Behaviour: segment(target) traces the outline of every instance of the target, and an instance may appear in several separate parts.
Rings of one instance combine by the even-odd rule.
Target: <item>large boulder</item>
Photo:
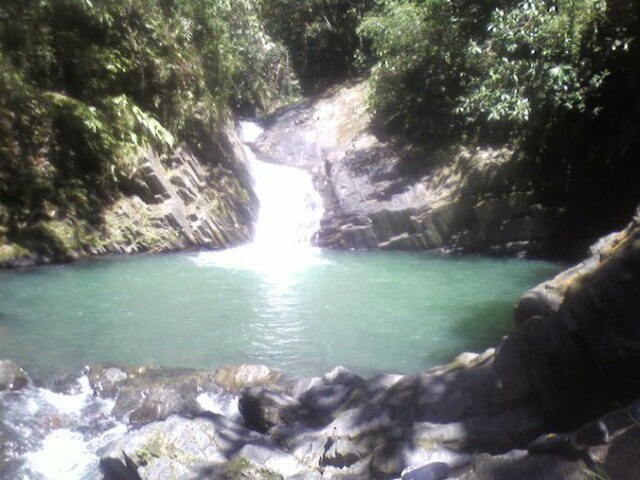
[[[239,402],[239,409],[244,419],[245,424],[247,427],[262,433],[266,433],[273,427],[277,425],[284,425],[292,423],[301,418],[310,416],[308,410],[296,399],[284,393],[267,389],[263,387],[249,387],[242,390]]]
[[[264,365],[240,364],[242,365],[231,365],[219,368],[215,371],[214,376],[216,383],[230,392],[237,393],[247,387],[256,387],[261,386],[279,390],[284,388],[285,380],[282,374],[278,371]]]
[[[590,258],[525,294],[516,307],[517,330],[503,343],[496,356],[496,370],[506,390],[518,391],[520,396],[529,395],[540,407],[549,423],[558,428],[569,428],[605,412],[617,404],[625,403],[640,395],[640,380],[636,373],[640,368],[640,246],[640,226],[637,216],[624,231],[607,237],[594,246]]]
[[[192,417],[205,410],[197,398],[202,394],[207,393],[221,396],[225,395],[211,372],[201,370],[152,367],[127,368],[110,366],[91,366],[88,371],[89,382],[96,395],[105,398],[113,398],[115,401],[112,413],[116,418],[125,419],[134,427],[165,419],[174,414]]]
[[[126,465],[144,480],[155,480],[219,478],[239,479],[244,478],[271,480],[278,479],[308,470],[292,456],[284,452],[266,438],[219,415],[208,414],[197,418],[189,419],[178,416],[171,416],[167,420],[149,424],[112,443],[101,452],[103,459],[113,459]]]

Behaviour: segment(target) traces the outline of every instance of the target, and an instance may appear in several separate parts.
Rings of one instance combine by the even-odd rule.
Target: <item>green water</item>
[[[318,374],[340,364],[365,375],[381,371],[412,372],[441,363],[466,350],[478,351],[495,344],[510,328],[512,304],[523,291],[558,271],[559,265],[540,262],[470,258],[443,258],[426,254],[343,252],[318,252],[303,259],[292,257],[287,265],[275,260],[257,265],[241,250],[232,253],[182,254],[100,260],[69,265],[0,272],[0,357],[13,359],[36,375],[49,375],[60,370],[76,370],[89,363],[106,362],[213,368],[225,364],[252,362],[268,364],[294,376]]]

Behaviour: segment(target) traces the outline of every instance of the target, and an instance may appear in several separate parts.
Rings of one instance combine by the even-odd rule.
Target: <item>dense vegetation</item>
[[[623,223],[640,199],[636,191],[640,176],[640,43],[640,3],[636,0],[309,0],[262,0],[263,17],[269,30],[286,44],[306,92],[344,77],[369,71],[373,83],[370,104],[376,126],[385,134],[396,135],[433,148],[464,144],[512,144],[529,162],[529,176],[544,201],[570,208],[568,230],[576,237],[591,238]]]
[[[305,91],[311,93],[362,71],[361,66],[357,60],[366,50],[363,41],[357,30],[366,12],[370,11],[375,5],[375,0],[261,0],[261,13],[268,31],[287,46],[294,66]]]
[[[405,136],[416,142],[438,145],[465,142],[512,143],[522,150],[530,161],[530,176],[548,201],[571,207],[571,229],[589,236],[620,225],[638,203],[637,185],[640,178],[640,36],[640,3],[635,0],[490,0],[479,2],[472,0],[383,0],[364,20],[358,31],[369,41],[374,61],[372,106],[378,125],[385,131]]]
[[[640,113],[640,2],[633,0],[269,0],[4,0],[0,5],[0,238],[51,238],[48,219],[82,217],[99,224],[101,206],[110,201],[136,169],[140,153],[150,148],[161,151],[183,143],[204,156],[226,111],[253,114],[267,111],[298,95],[298,77],[303,91],[310,93],[354,75],[372,75],[371,110],[381,131],[433,146],[466,142],[513,143],[531,160],[531,175],[549,200],[589,212],[575,217],[575,223],[597,230],[605,220],[619,223],[637,201]]]
[[[135,170],[140,153],[149,148],[162,151],[182,143],[203,154],[224,115],[230,108],[251,113],[267,109],[296,93],[297,85],[289,69],[285,48],[271,41],[263,29],[254,2],[215,0],[122,0],[4,0],[0,5],[0,234],[14,241],[39,238],[50,242],[63,237],[50,231],[56,218],[83,218],[99,224],[101,211]]]
[[[483,134],[493,133],[503,138],[549,121],[567,111],[586,112],[590,97],[601,88],[610,71],[609,63],[620,52],[627,52],[637,32],[637,3],[630,1],[625,2],[598,0],[493,0],[482,2],[467,0],[434,0],[424,1],[388,0],[366,18],[359,31],[370,39],[375,57],[373,107],[384,125],[415,138],[446,136],[465,127],[480,130]]]

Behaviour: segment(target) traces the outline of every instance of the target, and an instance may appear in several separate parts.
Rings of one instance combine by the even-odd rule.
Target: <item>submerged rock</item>
[[[0,360],[0,391],[10,390],[13,391],[20,390],[28,385],[28,378],[25,372],[16,364],[10,360],[6,359],[4,360]]]

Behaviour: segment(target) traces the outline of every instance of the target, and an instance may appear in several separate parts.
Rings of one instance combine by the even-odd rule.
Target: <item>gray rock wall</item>
[[[559,428],[601,414],[616,405],[626,403],[640,396],[640,380],[636,373],[640,367],[640,220],[638,213],[625,230],[605,237],[592,248],[591,256],[583,262],[523,295],[516,307],[515,318],[518,328],[504,343],[498,352],[497,361],[507,369],[514,378],[526,378],[527,382],[549,421],[557,424]]]
[[[91,253],[131,253],[145,251],[158,251],[197,247],[217,249],[233,246],[246,242],[251,238],[257,201],[252,189],[247,161],[234,127],[229,121],[219,135],[215,163],[198,157],[184,146],[167,155],[158,156],[153,152],[148,152],[143,159],[135,175],[124,189],[129,195],[124,197],[109,210],[106,216],[106,237]]]
[[[380,139],[371,130],[367,106],[367,84],[361,83],[336,89],[319,98],[282,111],[265,121],[266,133],[255,148],[264,160],[306,168],[313,174],[318,188],[323,194],[326,211],[316,242],[320,247],[344,249],[419,250],[436,249],[509,255],[548,256],[563,233],[565,210],[547,203],[534,191],[522,159],[508,148],[483,148],[462,146],[439,151],[427,151],[418,147]]]

